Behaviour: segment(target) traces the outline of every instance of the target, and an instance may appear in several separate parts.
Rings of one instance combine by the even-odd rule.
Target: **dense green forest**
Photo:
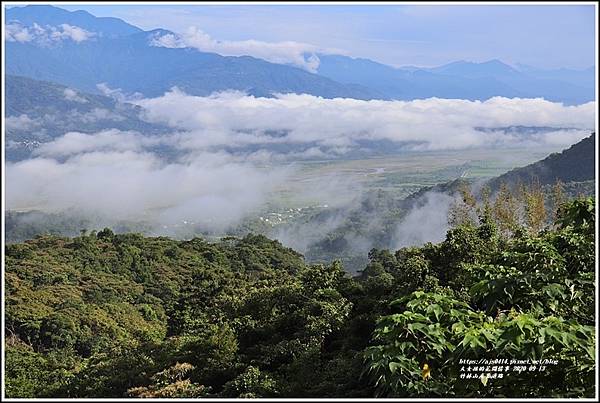
[[[443,242],[393,251],[371,249],[368,263],[357,277],[347,274],[339,261],[317,265],[307,264],[301,255],[261,235],[225,238],[212,243],[200,238],[181,241],[132,233],[116,234],[108,228],[71,238],[49,235],[6,246],[6,374],[7,397],[504,397],[593,397],[596,340],[594,316],[595,224],[594,198],[581,198],[565,202],[557,186],[553,205],[546,204],[541,188],[525,191],[520,200],[507,188],[501,188],[496,198],[478,200],[464,187],[462,201],[453,206],[449,220],[452,225]],[[509,371],[502,377],[461,378],[461,359],[505,359],[556,360],[558,365],[548,365],[543,372]]]

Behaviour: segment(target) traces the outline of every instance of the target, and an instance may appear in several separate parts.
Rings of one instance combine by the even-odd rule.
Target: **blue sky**
[[[458,60],[483,61],[491,59],[499,59],[512,64],[521,63],[544,68],[585,68],[595,64],[595,9],[592,5],[342,5],[191,5],[59,5],[68,10],[84,9],[97,16],[111,16],[120,18],[143,29],[163,28],[181,33],[191,26],[197,27],[216,40],[238,41],[251,39],[268,42],[295,41],[323,47],[340,49],[355,57],[364,57],[395,66],[406,65],[431,66]]]

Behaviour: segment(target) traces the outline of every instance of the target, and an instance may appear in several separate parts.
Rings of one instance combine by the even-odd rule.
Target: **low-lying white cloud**
[[[294,161],[343,157],[382,142],[387,149],[395,144],[415,150],[460,149],[476,147],[536,147],[540,145],[566,146],[588,136],[595,123],[596,103],[568,106],[539,99],[510,99],[497,97],[484,102],[433,98],[413,101],[366,101],[350,99],[325,99],[309,95],[281,94],[273,98],[258,98],[238,92],[224,92],[205,97],[191,96],[175,89],[159,97],[129,101],[141,106],[142,119],[172,127],[171,133],[158,135],[108,129],[92,133],[69,132],[36,146],[31,159],[6,164],[6,201],[8,209],[38,209],[49,212],[74,211],[117,219],[150,221],[168,227],[183,221],[217,232],[225,230],[264,209],[274,193],[289,185]],[[414,226],[417,230],[398,231],[396,239],[399,246],[430,240],[443,234],[446,211],[433,205],[448,205],[448,200],[430,199],[423,208],[407,215],[404,226]],[[119,115],[107,110],[93,110],[86,112],[69,111],[62,117],[90,123],[104,121],[103,127],[110,127],[110,122],[119,119]],[[37,129],[52,117],[33,119],[24,114],[7,118],[6,128]],[[323,177],[317,177],[316,182],[295,184],[294,197],[313,188],[323,192]],[[342,217],[332,217],[320,230],[337,227]],[[369,243],[357,236],[347,241],[368,249]],[[306,197],[319,200],[338,199],[342,192],[336,188],[332,197]],[[304,236],[308,242],[321,232],[310,229]],[[119,91],[100,86],[120,99],[124,97]],[[519,126],[545,128],[541,130],[518,131]],[[433,234],[424,232],[426,228],[438,226],[440,230]],[[421,225],[427,220],[432,221],[432,226]],[[70,92],[64,96],[80,96]]]
[[[90,152],[111,152],[142,151],[144,147],[156,144],[157,139],[144,136],[136,132],[130,131],[121,131],[114,129],[110,129],[93,134],[89,134],[77,132],[70,132],[52,141],[43,144],[34,151],[34,155],[48,158],[63,157]]]
[[[451,196],[447,194],[434,192],[428,192],[419,200],[420,204],[413,207],[398,225],[392,243],[392,249],[398,249],[404,247],[415,246],[419,246],[427,242],[440,242],[444,240],[446,233],[449,228],[448,220],[448,216],[450,208],[455,199]]]
[[[191,27],[181,34],[169,33],[159,33],[151,37],[149,42],[151,46],[155,46],[171,48],[194,48],[204,52],[215,53],[226,56],[250,56],[280,64],[290,64],[314,73],[318,69],[320,62],[317,53],[328,54],[344,54],[342,50],[322,48],[314,45],[293,41],[267,42],[250,39],[241,41],[224,41],[215,39],[197,27]]]
[[[326,99],[310,95],[280,94],[273,98],[257,98],[238,92],[224,92],[205,97],[187,95],[176,88],[160,97],[134,101],[143,107],[143,117],[151,122],[162,123],[189,134],[181,140],[180,146],[191,149],[202,149],[219,146],[231,148],[254,144],[269,146],[293,145],[309,147],[294,152],[310,150],[315,156],[342,155],[361,148],[365,142],[384,141],[405,144],[407,148],[416,150],[457,149],[477,147],[535,145],[569,145],[587,136],[594,126],[596,109],[594,102],[576,106],[568,106],[539,99],[512,99],[497,97],[484,101],[430,98],[425,100],[395,101],[342,99]],[[518,126],[535,127],[554,127],[558,129],[530,134],[520,134],[511,129],[498,129]]]
[[[70,133],[38,149],[36,157],[19,162],[6,164],[6,177],[9,184],[6,188],[7,209],[38,209],[48,212],[68,211],[103,217],[112,220],[138,220],[168,225],[184,221],[198,225],[204,230],[221,231],[240,221],[250,212],[260,207],[273,187],[280,185],[285,177],[285,171],[267,171],[233,160],[224,153],[199,154],[194,157],[168,162],[151,152],[144,150],[146,139],[137,133],[111,130],[92,135]]]
[[[119,103],[124,103],[133,101],[138,100],[143,98],[143,96],[140,92],[128,93],[127,94],[120,88],[111,88],[105,83],[97,83],[96,87],[103,95],[109,97],[113,99]]]
[[[40,122],[38,120],[30,118],[27,114],[22,114],[17,116],[10,116],[6,117],[5,122],[5,127],[7,131],[15,130],[20,131],[32,130],[33,129],[40,126]]]
[[[33,37],[28,28],[23,26],[18,23],[10,23],[5,25],[5,37],[7,41],[12,42],[18,42],[23,43],[31,41]]]
[[[87,103],[88,101],[84,98],[79,95],[76,91],[70,88],[65,88],[65,89],[63,93],[66,100],[79,103]]]
[[[70,116],[73,120],[78,120],[84,123],[91,123],[105,120],[108,121],[121,121],[125,119],[124,117],[110,110],[103,108],[94,108],[87,112],[80,112],[75,110],[71,111]]]
[[[109,109],[95,107],[88,110],[84,110],[70,109],[66,111],[60,111],[48,109],[46,113],[32,116],[25,114],[7,116],[5,120],[5,125],[7,132],[19,132],[22,134],[37,134],[46,133],[48,129],[52,132],[63,125],[68,125],[74,127],[80,127],[84,128],[87,125],[100,123],[104,126],[110,127],[113,123],[125,121],[126,117]]]
[[[97,35],[96,33],[88,31],[80,27],[67,24],[61,24],[56,26],[48,25],[44,26],[34,23],[30,26],[26,26],[17,21],[13,21],[5,25],[5,37],[8,42],[18,42],[22,43],[33,42],[44,45],[55,43],[68,40],[79,43],[89,40]]]
[[[60,30],[56,29],[52,34],[55,39],[69,39],[77,43],[79,43],[87,40],[96,35],[95,34],[84,29],[79,27],[66,24],[60,24]]]

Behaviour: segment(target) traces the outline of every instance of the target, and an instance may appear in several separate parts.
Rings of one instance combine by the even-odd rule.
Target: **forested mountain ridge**
[[[586,183],[595,180],[595,160],[596,156],[595,133],[591,133],[591,135],[566,149],[558,153],[550,154],[545,158],[523,167],[518,167],[503,174],[485,181],[477,182],[477,188],[487,187],[492,194],[498,191],[503,184],[514,190],[520,185],[530,186],[535,183],[544,186],[550,186],[560,182],[564,185],[570,183]],[[455,180],[423,188],[405,198],[414,202],[420,199],[429,192],[452,194],[457,192],[462,184],[476,181],[460,178]]]
[[[563,206],[556,223],[541,232],[525,226],[507,237],[485,213],[475,222],[464,222],[451,229],[442,243],[390,251],[372,249],[369,263],[358,277],[348,277],[339,263],[307,266],[300,255],[260,235],[209,243],[199,238],[181,241],[130,234],[116,235],[107,229],[73,238],[46,236],[6,247],[6,389],[8,397],[446,397],[588,397],[594,394],[594,200],[585,198]],[[549,365],[541,378],[518,372],[506,372],[503,378],[483,379],[484,374],[467,382],[459,377],[458,357],[531,359],[550,358],[559,360],[560,365]]]
[[[558,181],[565,182],[581,182],[595,179],[595,157],[596,153],[595,132],[590,136],[584,139],[559,153],[552,154],[542,160],[521,168],[517,168],[489,181],[488,184],[492,190],[496,190],[503,182],[514,187],[518,182],[528,184],[535,180],[539,182],[541,185],[552,184]]]

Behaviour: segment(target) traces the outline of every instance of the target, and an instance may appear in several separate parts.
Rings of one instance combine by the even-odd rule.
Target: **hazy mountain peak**
[[[458,75],[471,74],[485,75],[503,73],[518,73],[514,68],[498,59],[492,59],[484,62],[476,62],[461,60],[456,62],[452,62],[432,69],[431,70],[436,72]]]
[[[93,32],[106,37],[114,37],[128,35],[142,31],[141,29],[125,22],[120,19],[112,17],[97,17],[84,10],[70,11],[61,8],[48,5],[28,5],[23,7],[14,7],[6,10],[6,21],[16,21],[25,26],[33,26],[33,24],[37,24],[41,26],[59,26],[62,24],[67,24]]]
[[[492,59],[487,61],[479,63],[479,64],[489,66],[493,66],[507,69],[514,70],[514,68],[510,65],[498,59]]]

